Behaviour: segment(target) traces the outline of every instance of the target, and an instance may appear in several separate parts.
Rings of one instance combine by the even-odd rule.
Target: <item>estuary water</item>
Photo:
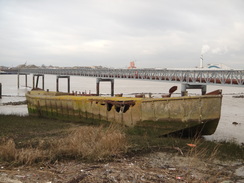
[[[206,140],[229,141],[234,141],[240,144],[244,144],[244,98],[236,98],[232,96],[244,95],[244,87],[239,87],[221,86],[207,85],[207,92],[209,92],[218,89],[222,89],[223,95],[221,118],[217,130],[213,135],[205,136]],[[0,114],[28,115],[27,105],[3,105],[6,104],[11,104],[11,102],[25,101],[25,93],[32,88],[32,75],[28,76],[27,88],[25,85],[25,76],[20,76],[20,88],[17,87],[17,75],[0,75],[0,83],[2,83],[2,99],[0,99]],[[162,94],[167,94],[170,87],[174,86],[178,86],[178,89],[174,95],[180,95],[181,85],[180,83],[174,83],[158,81],[135,80],[125,79],[115,79],[114,90],[115,88],[115,94],[122,93],[126,96],[136,93],[143,93],[147,94],[151,92],[154,97],[160,96]],[[96,93],[96,78],[89,77],[71,76],[70,79],[70,90],[79,92]],[[56,75],[45,75],[45,83],[44,90],[48,89],[51,91],[56,91]],[[108,82],[100,82],[100,93],[104,95],[110,94],[111,88],[111,84]],[[67,79],[60,79],[59,84],[59,91],[67,92]],[[200,95],[200,90],[188,90],[189,95]],[[39,78],[39,86],[41,89],[42,78]],[[234,126],[233,122],[236,122]]]

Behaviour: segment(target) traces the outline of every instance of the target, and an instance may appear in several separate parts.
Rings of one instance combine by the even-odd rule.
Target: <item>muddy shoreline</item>
[[[9,183],[31,183],[35,182],[44,183],[81,183],[90,182],[94,183],[105,182],[160,182],[224,182],[232,183],[237,182],[239,183],[244,182],[244,162],[234,161],[223,162],[215,160],[210,161],[202,160],[192,157],[185,157],[179,154],[174,154],[162,152],[155,152],[143,156],[125,157],[118,158],[111,162],[99,163],[87,163],[76,161],[56,162],[53,164],[45,164],[34,166],[23,166],[12,168],[8,168],[1,164],[0,175],[0,182]]]

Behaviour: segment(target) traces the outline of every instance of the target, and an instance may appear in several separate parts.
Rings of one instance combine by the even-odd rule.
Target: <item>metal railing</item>
[[[235,86],[239,86],[244,87],[244,70],[173,70],[163,69],[159,70],[155,69],[100,69],[84,68],[79,69],[20,69],[19,72],[21,74],[25,73],[26,74],[42,74],[65,75],[71,75],[92,77],[103,78],[117,78],[130,79],[151,80],[155,80],[172,82],[176,82],[192,84],[204,84],[208,85],[209,84]]]

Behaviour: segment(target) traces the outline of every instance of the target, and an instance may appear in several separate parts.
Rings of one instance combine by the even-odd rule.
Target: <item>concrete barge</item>
[[[185,132],[193,134],[210,135],[214,133],[217,127],[221,113],[222,96],[220,92],[212,92],[208,94],[199,96],[186,96],[157,98],[117,97],[89,96],[71,95],[67,93],[46,91],[42,90],[31,90],[26,95],[29,114],[31,115],[54,118],[61,119],[76,120],[83,121],[89,119],[96,121],[104,121],[121,124],[130,127],[140,127],[146,129],[156,129],[162,135],[174,132]]]

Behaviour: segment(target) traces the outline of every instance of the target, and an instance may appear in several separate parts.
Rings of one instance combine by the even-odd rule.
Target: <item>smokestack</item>
[[[200,68],[203,68],[203,55],[201,55],[200,60]]]

